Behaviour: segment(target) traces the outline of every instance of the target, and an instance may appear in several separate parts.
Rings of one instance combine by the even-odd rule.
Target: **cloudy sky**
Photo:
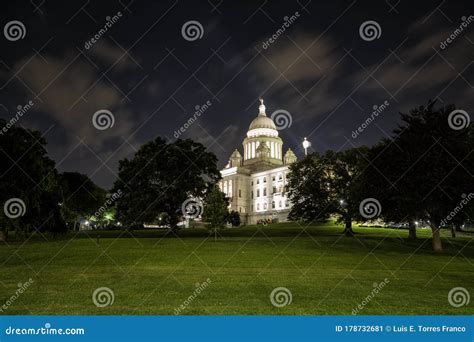
[[[281,130],[285,151],[289,146],[301,157],[301,140],[307,136],[316,151],[338,150],[376,142],[396,127],[399,114],[435,98],[439,105],[454,104],[472,115],[474,100],[474,22],[472,1],[410,1],[400,0],[378,1],[216,1],[142,1],[136,0],[102,1],[61,1],[27,0],[2,3],[0,47],[0,117],[11,120],[18,107],[32,101],[34,105],[20,118],[19,125],[40,130],[48,141],[48,150],[60,171],[78,171],[89,175],[99,185],[109,189],[116,177],[118,160],[132,156],[140,145],[160,135],[174,141],[178,130],[206,103],[211,104],[181,136],[199,140],[218,156],[222,167],[235,147],[242,151],[242,140],[251,121],[258,114],[258,97],[264,97],[268,115],[281,110],[288,112],[292,125]],[[354,138],[353,133],[385,100],[389,104],[365,130]],[[94,126],[94,113],[113,116],[113,126],[102,130]]]

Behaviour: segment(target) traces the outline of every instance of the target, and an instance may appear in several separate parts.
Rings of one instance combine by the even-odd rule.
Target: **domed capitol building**
[[[287,217],[291,207],[291,203],[287,197],[286,189],[288,169],[289,165],[297,160],[296,156],[290,148],[283,154],[283,142],[279,135],[276,125],[271,118],[266,115],[263,99],[260,99],[259,114],[251,123],[247,135],[243,141],[243,155],[236,149],[231,155],[228,163],[221,172],[222,179],[218,185],[230,200],[230,205],[229,209],[239,212],[243,224],[255,224],[262,219],[270,219],[281,222],[287,221]]]

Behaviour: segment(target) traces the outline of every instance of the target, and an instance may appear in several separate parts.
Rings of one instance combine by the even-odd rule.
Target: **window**
[[[266,188],[264,188],[263,191],[263,196],[266,196],[267,194]]]
[[[273,186],[273,193],[274,195],[277,191],[277,190],[276,186]]]
[[[285,203],[286,207],[289,207],[289,201],[285,201],[287,202]]]
[[[258,178],[257,180],[257,184],[259,184],[260,183]]]
[[[251,197],[253,200],[253,189],[251,192]]]
[[[263,178],[263,183],[266,183],[266,177]]]
[[[254,182],[252,180],[251,183],[252,187],[254,184]]]
[[[242,213],[242,207],[239,207],[239,212]]]
[[[260,210],[260,204],[257,204],[257,210]]]
[[[266,204],[265,202],[263,207],[265,211],[267,208],[267,203]]]
[[[257,197],[260,197],[260,189],[257,189]]]
[[[283,179],[282,174],[279,174],[279,178],[277,179],[282,180]]]
[[[282,206],[282,201],[279,201],[279,208],[283,207]]]
[[[275,209],[275,201],[272,201],[272,209]]]
[[[238,193],[239,199],[241,196],[241,188],[240,190],[239,188]]]
[[[272,176],[272,180],[275,181],[276,179],[276,177],[274,176]]]

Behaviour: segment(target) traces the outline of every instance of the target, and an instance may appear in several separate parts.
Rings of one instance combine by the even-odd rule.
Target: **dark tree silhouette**
[[[182,207],[183,203],[190,197],[204,197],[207,192],[213,188],[220,176],[216,165],[217,159],[213,153],[207,151],[203,145],[188,139],[183,141],[179,139],[172,143],[168,143],[163,139],[159,137],[154,140],[143,145],[131,160],[125,159],[120,161],[118,179],[114,185],[114,193],[121,189],[122,195],[117,201],[117,219],[127,225],[146,223],[156,223],[161,214],[166,212],[167,222],[173,228],[177,227],[178,220],[183,216]]]
[[[75,172],[65,172],[59,175],[62,196],[61,207],[64,216],[67,222],[72,223],[74,231],[76,229],[76,225],[81,217],[84,218],[92,216],[104,203],[106,198],[106,191],[98,186],[86,175]]]
[[[0,240],[6,240],[9,230],[16,230],[19,235],[25,235],[34,230],[58,232],[66,230],[59,211],[59,196],[55,163],[47,156],[46,143],[40,132],[16,126],[12,126],[1,131],[0,138],[0,153],[2,161],[0,165],[0,172],[2,176],[0,182],[0,202],[3,208],[7,201],[15,199],[14,202],[21,203],[17,199],[21,200],[24,204],[24,208],[16,207],[24,215],[13,218],[7,216],[5,210],[0,210]],[[7,127],[5,120],[0,120],[0,127]]]
[[[220,190],[218,186],[215,186],[213,190],[206,195],[203,213],[202,217],[208,224],[209,228],[214,229],[222,228],[225,224],[229,215],[228,206],[228,201],[224,193]]]
[[[227,218],[227,222],[231,224],[233,227],[237,227],[240,226],[241,222],[240,214],[236,211],[235,212],[234,210],[230,212]]]
[[[316,221],[323,222],[328,219],[331,213],[330,188],[330,180],[327,166],[322,157],[317,152],[309,155],[302,160],[290,165],[290,171],[287,176],[288,184],[288,196],[292,203],[292,207],[288,217],[291,220]]]
[[[353,236],[352,223],[353,220],[360,217],[359,206],[359,187],[360,177],[362,173],[366,168],[367,160],[366,156],[368,149],[367,147],[360,147],[338,152],[329,151],[324,155],[323,159],[328,171],[330,211],[333,214],[337,215],[339,221],[344,224],[344,234],[348,236]]]
[[[401,113],[402,123],[393,132],[393,137],[383,141],[371,149],[369,155],[370,163],[363,177],[367,194],[378,199],[382,205],[382,214],[386,220],[411,222],[411,237],[415,236],[413,221],[417,219],[428,223],[432,230],[434,251],[442,251],[440,231],[450,213],[458,207],[464,195],[472,193],[474,189],[474,182],[473,125],[464,128],[453,125],[453,117],[449,115],[456,109],[453,105],[435,109],[435,102],[429,102],[427,106],[416,108],[408,114]],[[457,223],[467,212],[465,207],[459,211],[454,221],[450,220],[450,224]]]
[[[361,147],[339,152],[328,151],[323,155],[313,154],[290,166],[291,172],[288,176],[289,197],[294,202],[289,216],[291,220],[324,221],[331,215],[337,216],[339,222],[344,223],[344,234],[353,237],[352,220],[359,217],[358,188],[359,178],[365,167],[367,148]]]

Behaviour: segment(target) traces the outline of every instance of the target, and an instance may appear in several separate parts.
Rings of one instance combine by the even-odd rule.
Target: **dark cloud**
[[[258,96],[264,96],[268,115],[279,109],[290,111],[293,121],[292,126],[279,132],[286,145],[301,155],[301,140],[308,135],[315,150],[348,148],[353,145],[372,144],[396,126],[399,113],[437,98],[440,104],[454,103],[471,113],[474,104],[472,63],[474,59],[472,23],[444,50],[439,45],[458,28],[462,17],[468,15],[469,1],[435,4],[428,1],[391,4],[384,2],[357,1],[280,3],[274,2],[213,3],[184,1],[145,2],[137,0],[127,5],[116,1],[72,5],[64,2],[42,4],[40,13],[27,0],[6,6],[3,25],[10,18],[22,19],[27,29],[26,39],[15,42],[0,40],[1,117],[8,118],[18,105],[33,99],[35,106],[19,123],[45,132],[49,150],[61,170],[78,170],[89,175],[102,186],[110,187],[116,176],[118,160],[130,156],[142,144],[161,135],[173,141],[175,131],[184,125],[194,113],[196,106],[211,100],[212,106],[185,130],[181,137],[199,140],[217,155],[221,167],[235,148],[240,148],[249,124],[258,113]],[[350,133],[366,120],[374,105],[378,105],[390,100],[389,108],[355,140]],[[370,42],[361,40],[358,27],[366,20],[376,20],[383,29],[380,38]],[[189,20],[199,20],[204,30],[202,38],[191,42],[182,38],[181,27]],[[93,114],[100,109],[111,110],[115,119],[114,127],[98,131],[92,123]],[[84,45],[106,24],[105,18],[120,10],[124,15],[87,50]],[[301,14],[272,44],[263,45],[297,10]]]

